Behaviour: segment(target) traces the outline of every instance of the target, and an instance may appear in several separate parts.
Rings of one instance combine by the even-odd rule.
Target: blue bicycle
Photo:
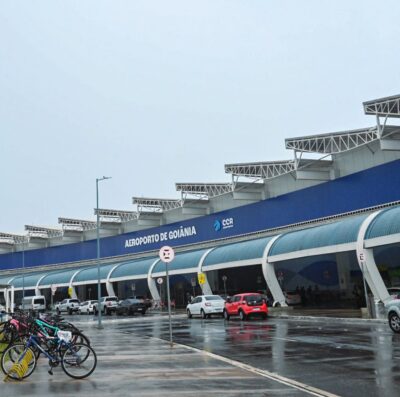
[[[12,345],[5,350],[1,359],[1,368],[8,379],[21,380],[30,376],[35,370],[37,363],[37,351],[39,351],[49,359],[49,374],[53,375],[52,369],[60,365],[65,373],[69,376],[76,379],[83,379],[90,375],[95,369],[97,365],[97,357],[93,348],[86,344],[82,343],[74,343],[71,341],[72,337],[72,333],[68,331],[58,331],[56,337],[46,337],[46,340],[53,342],[46,345],[52,347],[45,350],[42,346],[41,340],[44,336],[30,335],[26,343],[16,343]]]

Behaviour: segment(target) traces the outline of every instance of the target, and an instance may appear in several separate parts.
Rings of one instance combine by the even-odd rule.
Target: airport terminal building
[[[99,222],[59,217],[60,228],[46,228],[34,225],[25,225],[26,235],[0,233],[0,295],[8,304],[12,301],[19,303],[23,295],[45,295],[49,302],[52,289],[57,301],[69,295],[82,299],[97,299],[98,263],[103,295],[117,295],[120,299],[134,295],[146,295],[156,300],[165,300],[165,265],[158,259],[158,249],[164,245],[173,246],[177,255],[169,267],[172,298],[178,307],[186,304],[188,295],[203,293],[231,294],[247,291],[262,291],[268,293],[277,304],[286,305],[289,292],[297,290],[302,296],[303,304],[324,307],[353,307],[358,304],[364,281],[375,298],[384,302],[389,299],[388,287],[400,285],[400,127],[388,122],[400,117],[400,95],[369,101],[363,104],[365,114],[375,116],[370,128],[285,139],[285,146],[293,156],[288,160],[225,165],[225,173],[230,174],[230,181],[222,183],[175,183],[180,199],[133,197],[134,211],[95,209]],[[198,274],[205,274],[204,284],[198,285]],[[97,235],[99,231],[100,253],[97,253]]]

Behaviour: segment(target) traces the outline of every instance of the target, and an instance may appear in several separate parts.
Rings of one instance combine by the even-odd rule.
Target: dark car
[[[152,307],[152,300],[144,296],[132,296],[127,299],[134,299],[141,300],[145,305],[147,309]]]
[[[117,307],[116,310],[117,315],[131,315],[137,313],[137,312],[143,314],[141,315],[145,315],[147,308],[146,304],[140,299],[129,298],[120,302]]]

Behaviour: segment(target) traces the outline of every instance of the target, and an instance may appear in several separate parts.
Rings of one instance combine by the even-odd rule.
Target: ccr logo
[[[234,227],[234,218],[225,218],[221,220],[215,220],[213,226],[214,226],[214,230],[218,232],[218,231]]]
[[[220,231],[222,227],[221,222],[219,220],[215,220],[214,224],[213,227],[214,225],[214,230],[216,231]]]

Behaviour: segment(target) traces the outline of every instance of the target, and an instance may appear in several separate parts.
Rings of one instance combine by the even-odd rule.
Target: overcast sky
[[[400,93],[400,75],[399,70],[400,4],[399,0],[340,0],[226,0],[178,1],[170,0],[56,1],[0,0],[0,118],[1,204],[0,232],[23,233],[25,224],[57,226],[58,216],[95,220],[95,177],[113,176],[100,185],[100,208],[133,210],[132,196],[180,198],[174,182],[229,182],[231,177],[223,172],[225,163],[290,159],[293,155],[284,148],[284,138],[372,126],[375,118],[363,114],[362,101]]]

